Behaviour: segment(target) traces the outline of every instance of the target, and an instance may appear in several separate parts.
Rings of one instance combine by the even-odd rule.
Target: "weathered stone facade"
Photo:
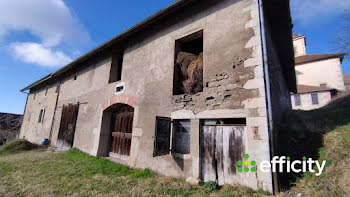
[[[181,12],[176,13],[176,17],[168,17],[165,23],[154,24],[148,31],[142,31],[113,48],[91,58],[76,65],[80,69],[61,71],[65,74],[53,74],[50,79],[30,87],[21,136],[33,142],[39,143],[44,138],[50,139],[51,145],[55,146],[59,135],[62,106],[79,103],[79,110],[76,123],[73,146],[91,155],[108,156],[110,136],[112,109],[123,104],[134,108],[130,156],[116,156],[113,160],[138,168],[149,168],[163,175],[197,179],[201,179],[201,145],[202,121],[209,119],[245,119],[243,142],[244,150],[241,154],[248,153],[258,162],[269,160],[271,156],[267,96],[264,69],[263,50],[260,9],[258,0],[226,0],[198,2],[181,8]],[[203,31],[203,91],[194,94],[173,95],[175,41],[199,31]],[[173,120],[190,119],[190,154],[173,153],[154,157],[156,117],[168,117]],[[257,189],[273,190],[272,174],[258,171],[256,173],[236,174],[235,182]],[[285,79],[281,73],[282,64],[275,64],[269,69],[278,70],[276,75],[272,75],[271,81],[280,83],[280,89],[271,88],[272,94],[282,101],[290,99]],[[109,83],[109,79],[112,61],[111,55],[120,48],[124,48],[121,81]],[[44,123],[36,123],[41,108],[46,109]],[[284,110],[274,110],[274,116],[279,116]],[[122,92],[115,92],[118,86],[123,86]]]

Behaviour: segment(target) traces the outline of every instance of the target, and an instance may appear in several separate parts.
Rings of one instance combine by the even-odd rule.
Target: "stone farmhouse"
[[[345,88],[341,65],[344,58],[345,54],[341,53],[337,54],[307,54],[306,49],[306,36],[299,34],[293,34],[293,41],[295,56],[295,68],[297,80],[297,94],[292,94],[291,97],[293,109],[306,110],[311,110],[320,108],[326,105],[336,96],[340,93],[345,91]]]
[[[249,160],[259,162],[270,159],[275,153],[279,125],[283,111],[291,109],[290,92],[296,92],[296,86],[292,38],[292,25],[288,0],[179,0],[124,32],[101,45],[55,72],[20,90],[28,93],[23,123],[20,137],[39,144],[46,137],[52,145],[63,149],[75,147],[91,155],[107,157],[114,161],[138,168],[147,168],[167,176],[183,177],[190,180],[217,181],[220,185],[237,183],[256,189],[260,188],[271,192],[278,190],[278,181],[275,173],[258,171],[251,172],[240,172],[237,162],[244,159],[244,154],[250,154]]]

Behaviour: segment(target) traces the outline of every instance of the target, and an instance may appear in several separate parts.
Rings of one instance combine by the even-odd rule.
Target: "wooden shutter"
[[[165,117],[156,117],[156,124],[154,142],[154,150],[153,155],[154,157],[163,155],[168,154],[169,154],[170,150],[170,145],[171,125],[171,118]]]

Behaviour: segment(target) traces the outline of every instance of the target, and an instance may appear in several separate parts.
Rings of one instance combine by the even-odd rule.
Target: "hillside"
[[[294,112],[287,117],[290,121],[291,125],[296,125],[286,129],[290,138],[289,140],[284,139],[283,142],[289,141],[293,141],[297,144],[303,144],[305,149],[304,152],[308,155],[321,161],[326,160],[326,170],[321,176],[317,177],[309,173],[305,173],[301,179],[295,179],[296,182],[286,196],[295,196],[299,193],[301,193],[305,196],[350,196],[350,109],[350,94],[339,98],[323,108],[307,112],[298,111]],[[284,151],[292,152],[297,155],[296,151],[300,151],[299,149],[294,147],[285,148]],[[304,153],[299,154],[299,156]]]
[[[18,138],[19,133],[22,122],[23,117],[22,115],[5,113],[0,113],[0,145],[2,145],[8,141],[14,140],[14,139]]]
[[[0,113],[0,130],[5,130],[9,131],[16,130],[20,129],[20,128],[22,121],[23,116],[22,115],[14,114],[4,113]]]

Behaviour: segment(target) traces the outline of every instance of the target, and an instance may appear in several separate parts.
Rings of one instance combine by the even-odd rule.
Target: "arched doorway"
[[[123,104],[112,111],[111,120],[110,148],[110,152],[128,156],[130,155],[131,143],[132,139],[133,121],[134,112],[134,108],[128,105]]]
[[[102,120],[101,130],[100,137],[99,146],[97,154],[99,156],[114,156],[112,155],[130,156],[131,145],[132,141],[133,122],[134,114],[134,108],[129,105],[117,103],[111,106],[104,110]]]

